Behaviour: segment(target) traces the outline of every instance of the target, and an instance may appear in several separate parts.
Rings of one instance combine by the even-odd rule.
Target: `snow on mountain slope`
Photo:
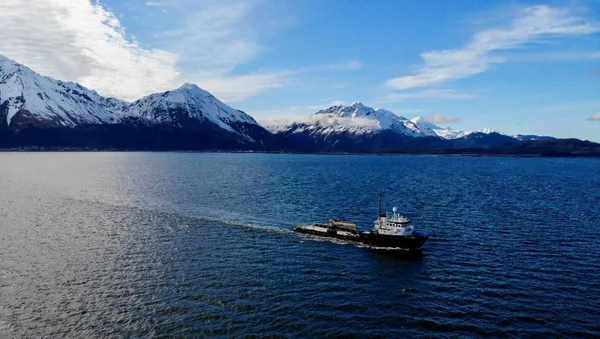
[[[123,116],[140,117],[152,124],[167,124],[182,127],[191,120],[198,122],[209,122],[231,133],[238,134],[249,140],[253,141],[246,128],[240,125],[249,125],[253,128],[264,129],[252,117],[242,111],[230,107],[219,100],[211,94],[195,85],[186,83],[176,90],[153,94],[133,102],[123,110]]]
[[[111,98],[104,98],[94,91],[72,82],[64,82],[40,75],[23,65],[0,55],[0,129],[7,127],[17,132],[30,126],[41,127],[75,127],[81,125],[121,124],[136,128],[145,126],[176,127],[167,129],[176,133],[179,127],[189,133],[205,136],[207,140],[218,140],[240,144],[277,144],[282,142],[281,136],[291,136],[300,138],[307,142],[337,144],[343,145],[344,141],[354,145],[374,140],[381,144],[403,142],[409,137],[436,137],[447,140],[456,140],[472,147],[472,138],[487,143],[504,141],[511,138],[515,140],[535,140],[549,138],[529,135],[506,136],[489,129],[477,131],[461,131],[433,124],[420,117],[410,120],[384,109],[374,109],[357,102],[347,105],[333,106],[310,115],[307,119],[298,120],[290,124],[267,126],[271,133],[282,134],[275,137],[244,112],[230,107],[196,85],[186,84],[175,90],[150,95],[134,102],[130,103]],[[418,143],[427,142],[419,139]]]
[[[390,111],[382,109],[375,109],[366,106],[359,102],[355,102],[350,105],[341,105],[333,106],[310,115],[307,119],[301,119],[287,125],[277,124],[266,126],[273,133],[287,132],[296,133],[307,133],[315,135],[326,135],[340,133],[346,133],[356,135],[372,134],[384,131],[391,131],[406,136],[418,137],[422,135],[421,131],[413,122]]]
[[[319,111],[313,114],[313,118],[321,119],[321,117],[326,117],[330,119],[334,122],[334,126],[326,127],[323,131],[327,131],[333,128],[337,130],[343,129],[344,125],[350,125],[350,131],[355,131],[365,133],[371,133],[383,130],[393,131],[399,134],[410,136],[421,136],[419,129],[409,120],[390,111],[382,109],[375,109],[368,107],[357,101],[348,106],[344,105],[333,106],[324,110]],[[339,118],[349,120],[349,124],[340,123]]]
[[[132,103],[102,97],[98,93],[75,83],[58,81],[38,74],[25,66],[0,55],[0,123],[17,130],[32,125],[39,127],[73,127],[83,124],[97,124],[128,123],[128,118],[137,118],[149,125],[166,125],[178,127],[188,127],[193,125],[197,128],[205,128],[216,132],[220,129],[239,136],[248,141],[262,140],[270,134],[251,117],[245,113],[227,106],[209,93],[192,84],[185,84],[176,90],[150,95]]]
[[[46,126],[74,126],[84,123],[90,124],[109,123],[115,120],[119,115],[118,111],[124,103],[112,98],[104,98],[96,92],[74,83],[58,81],[48,77],[41,76],[30,69],[7,58],[0,56],[0,117],[4,117],[7,125],[15,124],[25,125],[33,123]]]
[[[550,136],[536,135],[526,135],[519,134],[511,136],[514,138],[521,141],[525,141],[544,140],[555,140],[556,138]]]
[[[195,85],[186,83],[178,89],[161,93],[153,94],[136,101],[124,109],[125,115],[144,117],[152,122],[159,123],[177,123],[177,117],[170,113],[177,110],[183,110],[189,117],[199,119],[206,119],[222,128],[233,132],[233,128],[228,124],[235,123],[239,123],[258,124],[253,118],[241,111],[232,108],[223,103],[211,94]]]
[[[277,122],[267,127],[273,133],[284,135],[292,135],[316,138],[318,140],[324,137],[329,139],[339,136],[341,141],[345,138],[356,138],[361,136],[370,137],[384,132],[388,135],[396,135],[400,137],[433,137],[448,140],[455,140],[467,138],[482,138],[495,133],[502,134],[492,129],[484,129],[476,131],[463,131],[436,125],[421,117],[417,117],[411,120],[405,118],[385,109],[374,109],[366,106],[359,102],[355,102],[350,105],[343,105],[333,106],[310,115],[307,119],[301,119],[286,125]]]
[[[485,129],[470,131],[455,130],[448,127],[436,125],[428,121],[424,118],[419,116],[410,120],[418,126],[421,131],[429,136],[437,136],[441,138],[449,140],[454,139],[462,138],[476,133],[487,134],[495,133],[502,134],[495,130],[487,128]]]

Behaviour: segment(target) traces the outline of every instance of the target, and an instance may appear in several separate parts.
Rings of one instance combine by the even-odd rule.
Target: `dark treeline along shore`
[[[483,147],[457,147],[456,142],[435,140],[428,138],[397,140],[393,143],[383,145],[375,140],[365,140],[358,143],[332,147],[316,144],[297,143],[283,136],[266,134],[269,142],[257,145],[237,142],[212,131],[194,130],[114,124],[115,125],[96,125],[54,128],[43,128],[31,127],[16,131],[0,127],[0,150],[7,151],[238,151],[302,153],[337,154],[351,153],[356,154],[387,153],[410,154],[471,155],[542,156],[577,156],[600,157],[600,144],[576,139],[565,139],[517,141]]]

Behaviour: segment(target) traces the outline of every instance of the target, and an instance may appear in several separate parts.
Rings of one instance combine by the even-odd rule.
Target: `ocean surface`
[[[360,156],[198,153],[0,153],[0,337],[237,337],[250,336],[317,337],[332,336],[383,337],[600,337],[600,159],[462,157],[448,156]],[[296,224],[340,218],[354,220],[367,230],[377,216],[377,189],[384,188],[387,211],[396,206],[414,221],[417,230],[431,235],[423,258],[410,260],[350,245],[317,240],[291,232]]]

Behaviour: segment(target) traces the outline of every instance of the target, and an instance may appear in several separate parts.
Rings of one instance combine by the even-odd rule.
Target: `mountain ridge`
[[[40,75],[27,67],[0,55],[0,126],[4,125],[4,129],[16,132],[30,127],[41,128],[73,128],[88,125],[107,125],[124,124],[139,129],[143,126],[167,129],[185,129],[188,133],[220,139],[231,139],[234,143],[247,144],[256,144],[259,149],[273,137],[265,129],[246,113],[226,105],[211,94],[195,85],[187,83],[174,90],[149,95],[133,102],[129,102],[103,97],[96,92],[76,83],[62,81]]]
[[[330,132],[332,127],[339,125],[354,126],[364,122],[363,129],[353,128],[346,129],[345,132],[372,133],[384,130],[391,130],[409,136],[421,137],[428,136],[439,137],[445,139],[452,139],[461,138],[475,133],[490,134],[494,133],[501,134],[499,131],[488,128],[470,131],[455,130],[447,127],[434,124],[426,120],[426,118],[419,116],[410,120],[387,109],[376,109],[366,106],[360,102],[356,101],[349,105],[335,105],[325,109],[320,110],[312,114],[305,120],[295,120],[290,123],[288,129],[297,129],[299,125],[310,125],[310,121],[313,120],[321,127],[325,128],[324,132]],[[287,130],[285,125],[278,124],[265,127],[275,133],[277,133]],[[330,118],[345,119],[355,123],[350,123],[342,124],[338,121],[326,121],[323,119],[315,119],[321,116],[326,116]],[[306,128],[314,130],[319,130],[316,126],[307,126]],[[362,121],[355,121],[360,119],[365,119]],[[336,129],[340,132],[340,127]]]
[[[420,117],[409,119],[385,109],[374,109],[358,102],[347,105],[338,105],[317,111],[306,118],[270,131],[245,112],[228,106],[210,93],[193,84],[186,83],[176,89],[149,95],[132,102],[103,97],[95,91],[76,83],[57,80],[38,74],[29,68],[0,55],[0,148],[8,149],[35,148],[157,150],[238,150],[242,151],[376,153],[380,152],[403,153],[466,153],[527,154],[531,153],[584,155],[600,153],[600,145],[596,144],[536,135],[521,135],[509,136],[493,130],[461,131],[433,124]]]
[[[49,127],[68,126],[73,126],[83,123],[108,123],[116,117],[116,111],[123,102],[117,99],[101,97],[97,92],[73,82],[65,82],[40,75],[25,66],[0,55],[0,118],[4,118],[6,125],[18,128],[22,125],[35,122]]]
[[[519,142],[519,138],[503,134],[490,128],[473,131],[456,130],[434,124],[421,117],[417,117],[410,120],[389,110],[371,108],[357,101],[349,105],[336,105],[317,111],[306,118],[282,125],[266,126],[271,132],[289,139],[298,148],[320,151],[336,151],[349,150],[362,152],[367,149],[371,149],[376,152],[385,152],[404,149],[414,149],[420,147],[432,150],[447,149],[459,149],[477,147],[488,148],[503,144]],[[528,136],[530,140],[537,136]],[[418,140],[408,140],[413,138]]]

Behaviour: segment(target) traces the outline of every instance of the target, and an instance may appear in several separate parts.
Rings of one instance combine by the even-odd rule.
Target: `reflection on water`
[[[319,336],[325,335],[436,336],[590,336],[600,332],[600,231],[598,160],[384,156],[332,156],[178,153],[4,153],[0,157],[0,337],[197,336],[242,336],[246,335]],[[423,231],[434,235],[427,246],[427,256],[419,260],[404,260],[348,245],[313,240],[290,232],[295,224],[345,216],[367,228],[376,216],[378,187],[386,187],[388,206],[397,205]]]

